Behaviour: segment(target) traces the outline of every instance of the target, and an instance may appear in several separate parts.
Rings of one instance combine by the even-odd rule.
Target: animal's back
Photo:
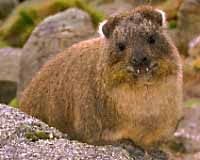
[[[93,97],[92,95],[95,90],[96,64],[99,55],[98,50],[100,43],[100,39],[95,39],[79,43],[67,49],[62,53],[59,54],[42,67],[42,68],[33,79],[29,85],[25,90],[20,100],[20,106],[21,110],[42,120],[52,126],[56,127],[61,130],[67,132],[73,132],[74,122],[79,121],[78,110],[82,108],[86,105],[88,98]],[[87,97],[87,99],[84,103],[84,101]],[[76,115],[73,114],[76,112]]]

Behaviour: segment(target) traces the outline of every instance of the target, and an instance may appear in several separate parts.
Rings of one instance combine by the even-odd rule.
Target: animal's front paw
[[[151,157],[152,160],[168,160],[168,158],[167,154],[160,150],[149,150],[151,151],[147,151],[148,156]]]
[[[116,144],[115,145],[115,146],[119,146],[126,150],[129,154],[134,160],[146,160],[144,159],[145,157],[145,151],[141,148],[137,146],[130,140],[121,140]]]

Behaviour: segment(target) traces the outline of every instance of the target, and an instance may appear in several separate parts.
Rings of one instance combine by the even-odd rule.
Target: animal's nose
[[[131,60],[132,65],[136,66],[140,65],[144,65],[148,66],[149,65],[151,61],[149,57],[145,56],[141,56],[137,57],[133,57]]]

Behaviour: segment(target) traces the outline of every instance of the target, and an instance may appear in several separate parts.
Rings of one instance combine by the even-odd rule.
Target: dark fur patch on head
[[[143,18],[149,20],[153,21],[152,22],[157,24],[161,26],[163,25],[163,18],[162,14],[152,7],[148,6],[142,6],[137,8],[133,11],[136,13],[140,13]]]
[[[151,23],[155,26],[162,27],[163,23],[163,16],[161,12],[157,10],[150,6],[140,6],[130,11],[122,13],[113,17],[110,17],[104,25],[99,29],[103,31],[99,31],[102,33],[103,33],[106,38],[109,38],[110,36],[113,32],[116,26],[120,23],[124,21],[126,21],[126,23],[130,23],[129,22],[134,24],[137,25],[142,24],[140,25],[145,25],[147,24],[143,22],[146,21],[151,21]]]

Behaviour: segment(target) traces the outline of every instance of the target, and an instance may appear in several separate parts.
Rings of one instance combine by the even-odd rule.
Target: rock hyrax
[[[111,17],[100,25],[100,29],[101,37],[76,44],[59,54],[45,65],[43,67],[25,90],[21,98],[20,106],[22,111],[36,117],[66,133],[71,137],[80,141],[98,145],[110,144],[122,139],[130,139],[138,145],[145,148],[151,147],[167,139],[172,135],[181,116],[182,86],[182,67],[180,57],[176,48],[166,33],[164,13],[149,6],[143,6],[130,11]]]

